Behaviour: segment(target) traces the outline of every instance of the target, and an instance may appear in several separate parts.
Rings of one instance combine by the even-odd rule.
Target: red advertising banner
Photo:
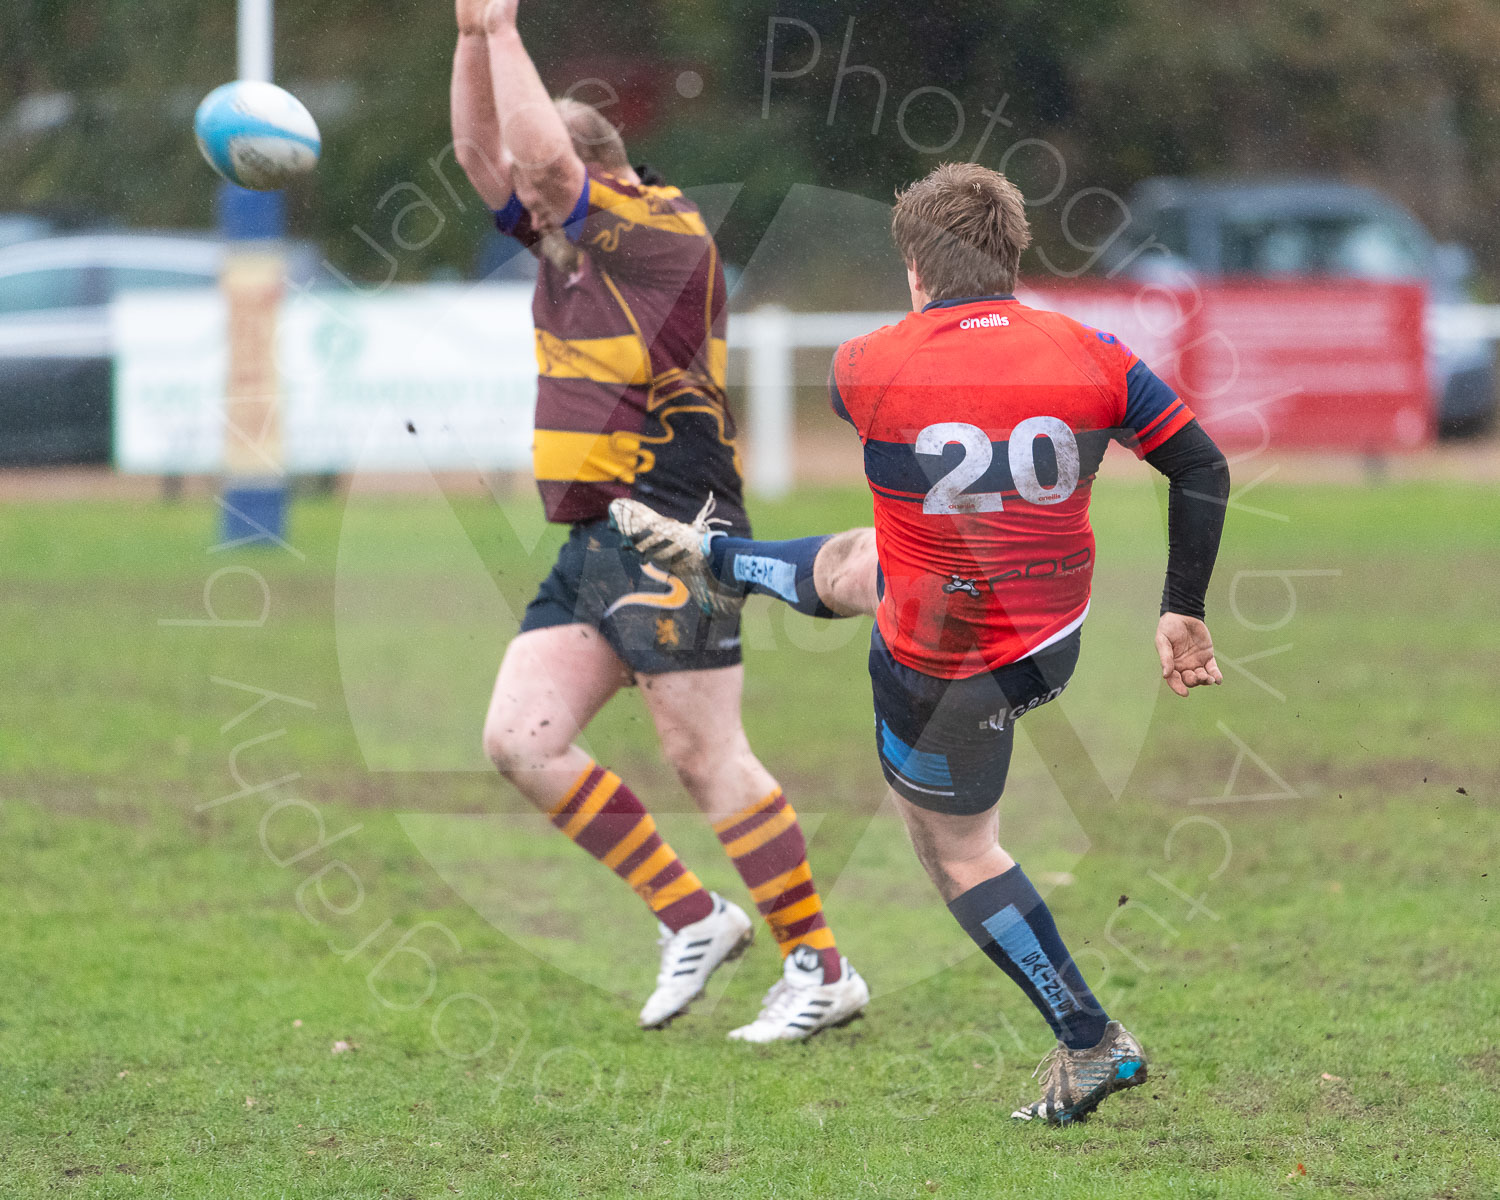
[[[1127,283],[1050,286],[1021,295],[1026,302],[1061,312],[1118,336],[1188,401],[1207,431],[1229,452],[1246,453],[1261,449],[1317,449],[1377,453],[1407,451],[1427,444],[1433,438],[1435,406],[1427,371],[1424,325],[1427,294],[1420,284],[1360,281],[1214,283],[1181,289]]]

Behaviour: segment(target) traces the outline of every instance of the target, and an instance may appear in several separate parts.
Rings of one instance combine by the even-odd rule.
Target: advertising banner
[[[1419,284],[1361,281],[1257,281],[1168,288],[1121,283],[1050,286],[1020,295],[1027,303],[1059,311],[1119,337],[1186,400],[1209,433],[1227,450],[1241,454],[1262,448],[1380,453],[1410,450],[1429,443],[1434,435],[1435,404],[1428,377],[1424,328],[1426,293]]]
[[[281,394],[279,441],[285,469],[291,473],[342,473],[357,470],[507,470],[528,468],[536,387],[530,287],[406,287],[372,295],[335,291],[289,295],[283,302],[275,343]],[[115,464],[121,471],[160,474],[215,473],[226,469],[226,385],[229,351],[225,302],[216,291],[138,293],[121,297],[111,314],[115,354]]]

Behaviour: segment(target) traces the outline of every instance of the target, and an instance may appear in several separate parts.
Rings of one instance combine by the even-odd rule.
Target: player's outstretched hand
[[[485,18],[489,0],[456,0],[456,16],[458,28],[461,32],[483,34],[485,27]]]
[[[490,0],[484,11],[484,24],[486,29],[492,33],[514,28],[516,24],[519,0]]]
[[[1161,616],[1155,640],[1162,667],[1162,676],[1179,696],[1186,697],[1190,688],[1223,682],[1223,677],[1216,663],[1210,633],[1205,623],[1195,618],[1169,612]]]

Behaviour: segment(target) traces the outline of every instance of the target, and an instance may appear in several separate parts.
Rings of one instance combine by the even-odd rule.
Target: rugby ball
[[[238,81],[218,87],[203,100],[197,109],[194,125],[199,148],[210,165],[227,180],[244,188],[261,191],[278,189],[314,168],[321,153],[321,138],[315,121],[301,102],[288,92],[268,82]]]

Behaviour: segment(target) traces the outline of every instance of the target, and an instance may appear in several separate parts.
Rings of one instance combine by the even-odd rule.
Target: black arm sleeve
[[[1146,461],[1170,480],[1168,523],[1169,556],[1161,613],[1172,612],[1200,619],[1205,615],[1205,597],[1217,555],[1230,492],[1230,476],[1226,458],[1195,419],[1146,456]]]

